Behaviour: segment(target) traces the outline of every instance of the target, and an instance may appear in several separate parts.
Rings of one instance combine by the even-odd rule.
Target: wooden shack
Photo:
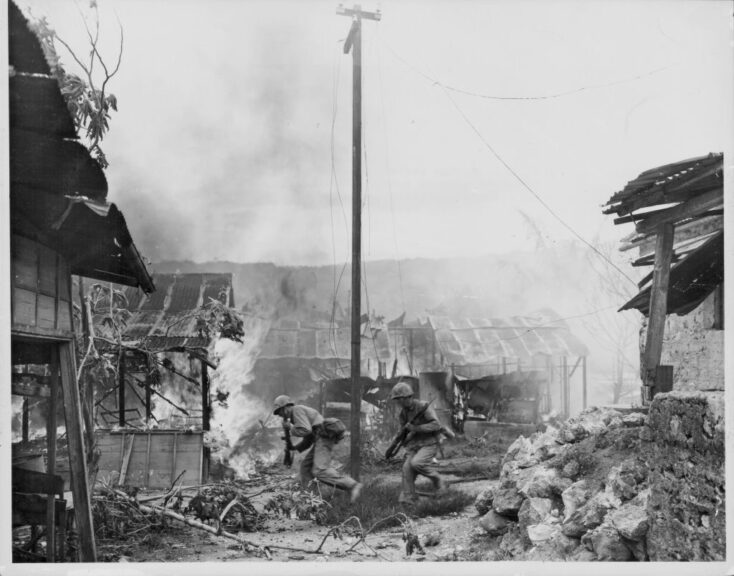
[[[44,398],[48,406],[46,424],[47,440],[44,471],[13,468],[13,522],[46,525],[47,561],[64,560],[57,556],[56,527],[71,502],[79,536],[79,560],[90,563],[97,559],[88,483],[84,429],[77,381],[71,288],[72,274],[139,287],[148,292],[155,288],[128,231],[123,215],[114,204],[106,203],[107,183],[103,171],[84,146],[78,142],[76,129],[61,93],[56,76],[46,60],[38,40],[19,9],[11,1],[8,21],[10,77],[9,81],[11,262],[11,394]],[[56,473],[56,424],[66,424],[71,493],[67,495]],[[63,406],[63,422],[56,422],[57,406]]]
[[[205,306],[215,301],[229,308],[235,307],[231,273],[189,273],[185,274],[155,274],[153,278],[158,291],[148,296],[138,290],[128,289],[126,294],[130,316],[122,336],[123,348],[106,351],[119,356],[120,371],[108,390],[98,389],[95,418],[98,428],[95,434],[97,448],[100,454],[98,478],[147,489],[168,488],[183,470],[183,484],[198,484],[206,481],[209,467],[209,449],[204,442],[204,433],[209,430],[212,406],[209,371],[217,367],[208,357],[212,338],[201,326],[201,312]],[[166,408],[166,415],[162,414],[160,407]]]

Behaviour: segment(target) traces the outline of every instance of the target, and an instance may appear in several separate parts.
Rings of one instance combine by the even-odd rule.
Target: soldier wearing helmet
[[[350,477],[341,475],[331,466],[332,452],[337,441],[324,432],[324,417],[316,410],[307,406],[294,404],[290,397],[282,395],[276,398],[274,402],[274,414],[283,418],[283,430],[288,430],[292,436],[303,438],[301,442],[293,448],[299,452],[308,450],[300,466],[300,478],[304,489],[312,479],[349,492],[352,503],[359,497],[362,485]]]
[[[431,479],[437,491],[444,490],[444,481],[432,465],[437,452],[442,426],[431,406],[426,407],[428,403],[415,399],[413,390],[408,382],[398,382],[391,391],[391,399],[397,402],[401,408],[399,416],[400,425],[409,431],[404,444],[405,456],[402,471],[403,478],[400,502],[411,503],[416,501],[415,479],[419,474]]]

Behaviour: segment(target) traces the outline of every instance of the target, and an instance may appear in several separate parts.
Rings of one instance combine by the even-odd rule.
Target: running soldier
[[[357,501],[363,485],[349,476],[340,475],[331,465],[332,453],[335,444],[342,438],[333,436],[324,425],[324,418],[317,410],[303,405],[295,405],[287,395],[281,395],[274,400],[274,414],[283,418],[283,430],[288,430],[292,436],[303,438],[301,442],[293,448],[299,452],[308,451],[301,463],[300,470],[301,483],[305,488],[314,478],[323,483],[350,492],[350,498],[352,502]]]
[[[417,499],[415,484],[416,476],[421,475],[430,478],[437,491],[443,491],[446,485],[432,464],[437,452],[442,426],[436,415],[435,411],[425,402],[415,399],[412,387],[407,382],[400,382],[393,387],[391,394],[391,399],[396,401],[402,408],[399,417],[401,427],[407,429],[407,436],[403,445],[405,449],[405,458],[402,470],[402,489],[399,501],[403,503],[414,503]]]

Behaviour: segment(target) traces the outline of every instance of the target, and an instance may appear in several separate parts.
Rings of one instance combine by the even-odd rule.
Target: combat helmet
[[[290,397],[286,395],[281,395],[276,397],[274,401],[274,409],[273,414],[277,415],[279,410],[283,408],[294,404]]]
[[[406,382],[398,382],[392,389],[390,398],[393,400],[405,397],[410,397],[414,395],[414,392],[411,386]]]

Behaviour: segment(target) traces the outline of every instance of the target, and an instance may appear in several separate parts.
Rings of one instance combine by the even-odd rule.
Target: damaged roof
[[[77,132],[56,78],[44,55],[40,42],[17,6],[12,2],[8,3],[9,76],[9,159],[11,222],[12,232],[55,248],[68,259],[72,274],[139,287],[148,293],[156,289],[128,230],[124,217],[115,205],[106,202],[108,187],[104,172],[83,144],[79,143]]]
[[[493,364],[504,358],[511,359],[530,360],[537,355],[556,356],[586,356],[589,350],[578,338],[573,335],[565,321],[553,310],[544,309],[532,316],[515,316],[507,318],[468,318],[456,319],[438,316],[429,316],[429,322],[435,331],[437,342],[446,363],[460,366]]]
[[[675,225],[668,295],[667,313],[686,314],[699,305],[723,280],[724,257],[723,252],[723,217],[724,206],[723,183],[723,153],[711,153],[705,156],[684,160],[645,171],[609,199],[604,210],[605,214],[618,214],[614,224],[634,223],[635,230],[622,240],[621,251],[639,248],[640,256],[632,266],[652,266],[654,262],[655,239],[659,225],[669,223]],[[636,309],[648,316],[652,277],[651,271],[639,284],[641,291],[619,309]]]
[[[332,326],[327,322],[320,323],[316,322],[307,323],[297,320],[285,318],[277,321],[271,326],[263,342],[258,359],[282,359],[289,358],[326,360],[341,359],[348,360],[351,356],[351,327]],[[387,363],[390,359],[390,345],[387,330],[368,328],[367,333],[363,333],[361,343],[361,358],[366,359],[378,360]]]
[[[716,234],[697,249],[680,262],[671,267],[668,287],[667,306],[667,314],[686,315],[703,302],[724,279],[724,235],[722,230]],[[619,310],[637,309],[646,316],[649,314],[651,289],[651,276],[646,283],[648,285]]]
[[[231,273],[191,273],[189,274],[154,274],[153,280],[158,288],[153,294],[145,295],[136,290],[127,290],[128,306],[132,313],[123,336],[125,340],[138,342],[141,346],[153,351],[161,351],[186,348],[203,348],[209,345],[209,339],[201,329],[196,316],[200,308],[212,300],[218,300],[228,307],[234,307],[234,298]]]

